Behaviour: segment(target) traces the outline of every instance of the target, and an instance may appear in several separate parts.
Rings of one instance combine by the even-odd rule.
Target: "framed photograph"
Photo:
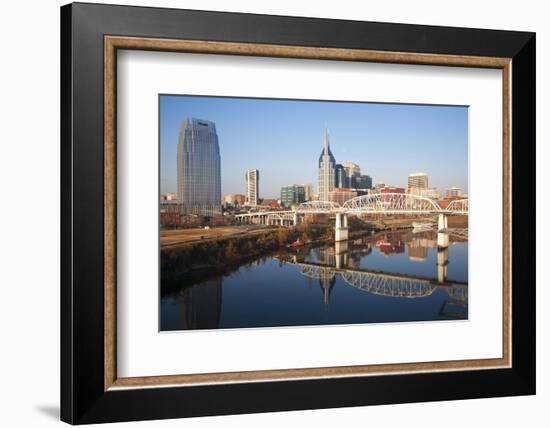
[[[535,394],[535,39],[534,33],[75,3],[61,7],[61,153],[62,159],[61,420],[75,424]]]

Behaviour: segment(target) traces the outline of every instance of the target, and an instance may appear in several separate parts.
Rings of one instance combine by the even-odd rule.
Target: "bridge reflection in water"
[[[348,267],[353,260],[347,258],[347,250],[348,242],[336,243],[332,258],[329,251],[325,248],[325,259],[333,259],[335,264],[317,264],[309,262],[299,262],[296,256],[280,260],[284,263],[295,265],[300,273],[309,278],[318,279],[323,290],[323,298],[325,305],[329,304],[331,290],[335,282],[335,278],[338,274],[345,283],[362,291],[381,296],[405,298],[417,298],[428,297],[440,288],[446,291],[450,298],[457,302],[467,304],[468,298],[468,284],[458,282],[446,282],[448,255],[448,248],[438,250],[438,280],[408,275],[361,270],[356,268]]]
[[[184,284],[178,292],[162,298],[161,330],[179,330],[352,323],[449,319],[466,319],[468,314],[467,241],[459,235],[444,237],[450,241],[446,248],[438,248],[437,243],[442,238],[432,231],[418,233],[400,232],[381,233],[377,235],[317,248],[303,248],[296,252],[287,252],[265,257],[240,268],[236,272],[196,284]],[[316,282],[322,292],[316,296],[311,287]],[[454,264],[449,264],[449,256],[454,257]],[[449,265],[453,268],[449,281]]]

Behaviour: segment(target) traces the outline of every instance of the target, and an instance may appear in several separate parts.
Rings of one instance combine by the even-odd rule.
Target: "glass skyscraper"
[[[213,122],[192,118],[188,118],[182,121],[179,134],[177,153],[177,186],[178,202],[182,208],[182,213],[212,216],[221,214],[221,185],[220,154],[216,127]]]
[[[281,201],[282,205],[289,207],[295,205],[305,202],[306,198],[305,195],[306,191],[305,189],[305,185],[299,185],[296,184],[292,185],[285,186],[281,188]]]
[[[361,171],[359,165],[354,163],[350,161],[346,161],[343,165],[346,172],[347,186],[344,187],[355,188],[357,187],[357,177],[359,177]]]
[[[364,175],[359,175],[355,177],[355,188],[358,189],[371,189],[372,187],[372,179],[369,175],[363,174]]]
[[[335,188],[346,188],[350,187],[348,181],[349,181],[347,177],[346,171],[343,165],[341,164],[336,164],[335,169]]]
[[[334,190],[335,184],[335,166],[336,164],[335,159],[330,149],[330,143],[327,130],[325,130],[323,150],[319,158],[318,185],[319,201],[329,201],[329,193]]]

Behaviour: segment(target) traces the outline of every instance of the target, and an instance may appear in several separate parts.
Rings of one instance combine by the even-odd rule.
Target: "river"
[[[160,327],[162,331],[176,330],[269,327],[448,320],[468,319],[468,242],[463,238],[450,236],[448,249],[438,249],[436,231],[415,232],[408,230],[374,234],[344,243],[301,248],[297,250],[270,254],[241,266],[230,274],[212,277],[204,281],[189,283],[184,280],[168,293],[161,293],[160,314]]]

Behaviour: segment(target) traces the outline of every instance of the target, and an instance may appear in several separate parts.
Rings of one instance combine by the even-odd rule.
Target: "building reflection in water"
[[[430,248],[438,248],[438,266],[444,266],[448,261],[448,249],[438,247],[438,238],[442,235],[447,234],[436,234],[432,231],[428,231],[415,234],[400,231],[398,232],[389,232],[377,235],[374,239],[370,238],[362,238],[350,241],[336,242],[334,246],[316,249],[313,250],[315,254],[316,262],[322,265],[335,267],[339,269],[348,268],[359,269],[361,258],[370,255],[374,247],[380,253],[387,256],[398,255],[407,252],[409,260],[413,261],[424,262],[428,260]],[[294,261],[305,261],[303,256]]]
[[[319,283],[321,290],[323,294],[323,300],[325,307],[329,308],[330,298],[330,294],[336,282],[336,275],[328,273],[326,276],[319,278]]]
[[[414,238],[407,242],[407,252],[410,260],[418,262],[425,262],[428,258],[428,249],[431,247],[435,247],[436,243],[435,239],[423,238]]]
[[[222,278],[217,278],[190,287],[186,287],[178,292],[175,299],[178,307],[178,312],[181,329],[215,329],[219,327],[222,299]]]
[[[437,234],[432,231],[427,231],[414,234],[409,232],[398,231],[380,234],[375,237],[361,238],[352,241],[336,242],[333,246],[315,249],[315,264],[322,266],[335,268],[339,270],[351,269],[360,270],[360,262],[362,258],[371,254],[373,247],[377,248],[378,252],[387,256],[402,254],[406,249],[409,260],[417,262],[426,262],[429,257],[429,248],[437,249],[437,283],[444,285],[447,281],[449,257],[448,242],[448,235],[442,237],[442,233]],[[319,269],[317,273],[323,296],[324,304],[328,309],[331,291],[336,281],[336,272],[329,269]],[[460,296],[445,303],[449,306],[459,307],[463,310],[466,300],[465,296]],[[445,242],[447,246],[439,248],[439,242]],[[308,261],[295,259],[293,263]],[[441,312],[447,312],[445,304]],[[452,290],[448,289],[451,298]]]

